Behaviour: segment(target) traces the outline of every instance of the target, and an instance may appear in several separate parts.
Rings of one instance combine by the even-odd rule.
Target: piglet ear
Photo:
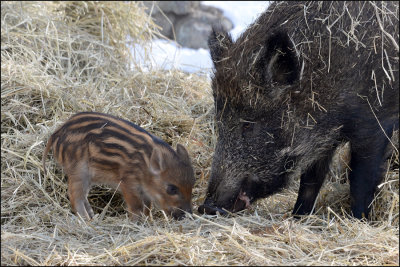
[[[182,161],[190,163],[190,158],[188,153],[184,146],[180,144],[177,144],[177,152],[178,156]]]
[[[222,30],[222,26],[213,25],[212,30],[208,40],[208,44],[210,51],[211,57],[215,66],[217,66],[219,62],[221,62],[224,57],[226,51],[230,48],[232,44],[232,40],[231,37],[226,31]]]
[[[155,147],[152,152],[149,163],[149,169],[151,173],[155,175],[159,175],[165,168],[165,162],[161,151],[159,148]]]

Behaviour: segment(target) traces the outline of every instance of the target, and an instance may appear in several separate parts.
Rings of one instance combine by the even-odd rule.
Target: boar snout
[[[226,211],[222,209],[212,205],[204,203],[198,207],[198,212],[202,214],[215,215],[217,211],[218,212],[222,215],[226,215],[227,213]]]
[[[214,191],[209,190],[206,198],[203,204],[198,208],[198,212],[202,214],[205,213],[211,215],[215,215],[218,211],[221,215],[225,215],[231,212],[238,212],[250,207],[251,203],[255,200],[254,194],[259,190],[258,185],[254,185],[258,179],[252,172],[245,172],[231,180],[226,177],[230,176],[212,176],[211,179],[220,182]]]
[[[247,197],[241,192],[238,196],[230,209],[221,208],[217,205],[205,202],[205,203],[199,206],[198,211],[199,213],[203,214],[214,215],[218,212],[222,215],[226,215],[228,214],[227,210],[231,211],[232,212],[237,212],[249,207],[250,199]]]

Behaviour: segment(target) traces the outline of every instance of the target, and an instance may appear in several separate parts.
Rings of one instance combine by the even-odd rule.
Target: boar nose
[[[198,212],[201,214],[215,215],[217,213],[215,212],[219,212],[222,215],[226,215],[227,213],[226,211],[214,205],[214,202],[212,198],[208,197],[207,197],[204,202],[203,204],[198,207]]]
[[[215,212],[219,212],[222,215],[226,215],[227,213],[226,211],[222,209],[215,206],[213,206],[209,204],[204,203],[204,204],[199,206],[198,211],[201,214],[215,215],[217,213]]]

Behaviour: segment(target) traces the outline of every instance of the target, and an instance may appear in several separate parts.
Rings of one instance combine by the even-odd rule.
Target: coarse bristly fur
[[[206,199],[198,211],[210,213],[242,210],[255,200],[275,193],[286,185],[291,175],[302,175],[298,196],[293,212],[297,215],[309,214],[327,173],[335,149],[344,142],[349,142],[351,150],[350,173],[350,189],[352,214],[357,218],[367,217],[377,186],[381,180],[386,148],[399,149],[389,138],[398,127],[399,109],[399,50],[398,46],[399,32],[399,7],[397,2],[275,2],[234,42],[227,33],[215,28],[209,39],[209,46],[215,69],[212,85],[215,104],[218,139],[214,155]]]
[[[53,148],[54,157],[63,167],[68,177],[68,193],[72,206],[73,211],[85,218],[89,219],[93,217],[94,213],[87,199],[88,194],[92,184],[108,184],[121,190],[132,218],[136,220],[142,211],[148,215],[150,204],[153,203],[176,218],[182,218],[186,212],[192,213],[191,193],[195,181],[193,170],[188,153],[182,145],[178,144],[176,152],[165,142],[149,133],[140,127],[128,121],[106,114],[94,112],[81,112],[73,116],[51,135],[43,154],[43,167],[45,171],[45,162],[48,151]]]

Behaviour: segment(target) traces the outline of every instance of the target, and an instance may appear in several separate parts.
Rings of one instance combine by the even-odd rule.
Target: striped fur
[[[47,154],[52,148],[54,157],[62,166],[68,177],[68,192],[73,211],[85,218],[91,218],[95,215],[87,200],[87,196],[92,184],[107,184],[117,188],[122,192],[129,211],[135,220],[142,211],[147,215],[151,202],[176,218],[183,217],[184,211],[191,212],[192,208],[191,201],[192,186],[195,184],[193,170],[188,153],[184,147],[178,144],[176,152],[168,144],[133,123],[107,114],[92,112],[83,112],[74,115],[52,134],[49,139],[43,154],[43,168],[46,173],[45,162]]]

